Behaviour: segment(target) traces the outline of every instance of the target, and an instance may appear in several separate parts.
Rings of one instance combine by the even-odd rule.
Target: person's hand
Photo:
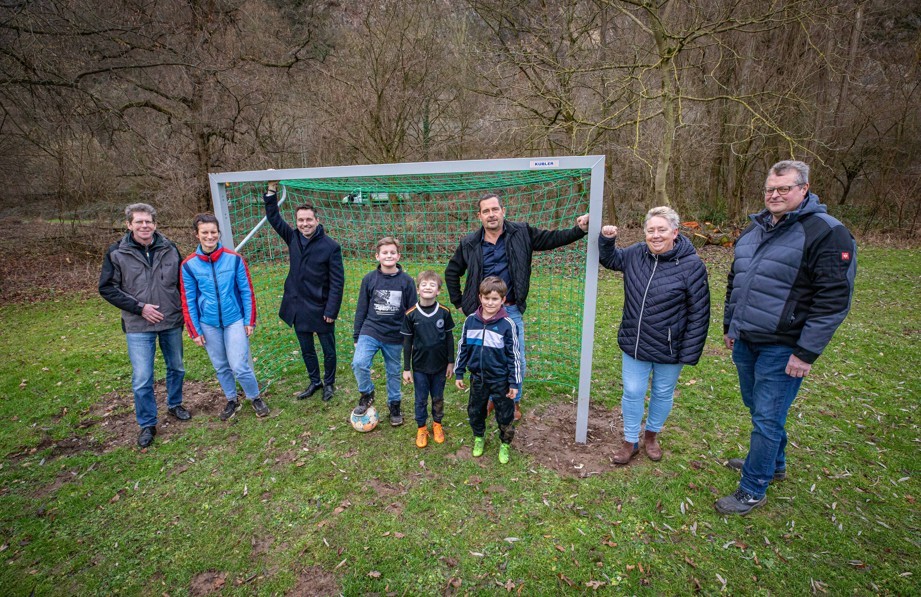
[[[450,377],[453,376],[454,372],[454,364],[450,362],[447,366],[446,373],[446,377]]]
[[[799,378],[804,378],[809,374],[812,365],[791,354],[788,361],[785,371],[788,376]]]
[[[203,335],[200,335],[193,338],[193,342],[198,346],[203,348],[206,343],[205,339]]]
[[[248,326],[244,326],[244,329],[247,337],[251,336],[255,329],[255,326],[247,325]]]
[[[583,231],[587,232],[589,225],[589,214],[584,214],[577,217],[576,222],[577,226]]]
[[[406,384],[412,384],[413,382],[413,376],[411,371],[404,371],[402,374],[403,383]]]
[[[327,323],[332,324],[335,320],[336,319],[324,316],[323,317],[324,321]]]
[[[158,309],[160,305],[145,304],[142,310],[142,317],[151,324],[156,324],[161,322],[164,318],[163,314]]]
[[[460,390],[465,390],[466,388],[465,384],[463,379],[456,379],[455,384],[456,388]]]
[[[617,226],[610,225],[606,225],[602,227],[601,234],[606,238],[614,238],[618,235],[618,230]]]
[[[270,192],[277,192],[279,183],[279,181],[269,181],[267,186],[267,190]]]
[[[723,338],[724,339],[724,343],[727,349],[732,350],[734,346],[734,339],[730,338],[727,333]]]
[[[514,400],[518,393],[518,389],[514,388],[510,388],[506,396],[510,399]]]

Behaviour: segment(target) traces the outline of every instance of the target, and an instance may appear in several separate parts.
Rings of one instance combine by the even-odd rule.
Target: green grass
[[[180,432],[144,453],[130,447],[56,455],[50,442],[103,434],[98,426],[77,427],[105,395],[130,393],[130,372],[116,310],[96,298],[0,307],[0,354],[4,355],[0,391],[0,582],[4,594],[188,594],[193,577],[209,570],[226,575],[222,594],[281,594],[294,588],[304,569],[327,571],[345,594],[506,593],[506,586],[527,595],[591,592],[592,582],[612,594],[689,594],[698,586],[707,594],[756,594],[918,594],[920,569],[918,400],[920,252],[862,249],[853,310],[805,384],[790,413],[789,479],[769,490],[767,506],[744,518],[724,518],[713,512],[712,501],[734,489],[737,477],[720,463],[745,453],[749,429],[731,362],[719,339],[726,257],[709,261],[714,309],[710,338],[703,362],[683,373],[677,403],[661,440],[667,456],[656,466],[641,457],[634,466],[585,479],[562,477],[513,448],[512,462],[501,469],[496,461],[497,439],[490,437],[483,460],[463,457],[469,438],[462,395],[448,391],[448,442],[421,450],[414,448],[412,423],[359,436],[344,421],[355,393],[346,355],[340,355],[340,394],[333,403],[297,402],[291,396],[303,383],[303,373],[275,382],[267,398],[274,416],[258,421],[248,408],[227,425],[201,412]],[[615,343],[622,291],[618,276],[605,275],[601,286],[593,399],[611,409],[619,404],[619,354]],[[186,346],[187,379],[214,382],[204,351]],[[531,405],[570,399],[553,386],[531,392]]]

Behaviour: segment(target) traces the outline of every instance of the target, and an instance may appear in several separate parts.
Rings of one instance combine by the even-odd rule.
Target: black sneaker
[[[252,406],[255,412],[258,417],[264,417],[269,415],[269,409],[261,398],[256,398],[252,400]]]
[[[237,412],[241,407],[240,403],[236,400],[231,400],[233,401],[228,401],[224,409],[219,416],[220,420],[225,421],[231,419]]]
[[[181,421],[188,421],[191,417],[191,415],[181,404],[174,407],[168,409],[168,413],[177,419]]]
[[[374,389],[370,393],[361,393],[359,400],[358,405],[353,411],[356,415],[363,415],[372,404],[374,400]]]
[[[388,405],[390,413],[390,424],[393,426],[399,426],[403,424],[403,417],[401,413],[401,402],[388,402]]]
[[[149,447],[153,442],[157,431],[155,426],[150,426],[142,428],[142,429],[138,438],[137,443],[138,447],[143,449]]]
[[[326,402],[330,401],[333,397],[335,393],[336,387],[332,384],[328,384],[323,387],[323,391],[322,400]]]
[[[296,397],[298,400],[302,400],[311,397],[318,391],[323,388],[322,384],[311,381],[311,382],[303,392],[299,393]]]
[[[734,494],[721,498],[714,503],[715,510],[723,514],[730,514],[745,515],[755,508],[763,505],[766,501],[766,496],[757,498],[739,488]]]
[[[744,465],[745,460],[740,458],[734,458],[727,461],[726,466],[731,469],[741,472]],[[779,469],[774,471],[773,482],[779,482],[785,480],[786,476],[786,472],[785,469]]]

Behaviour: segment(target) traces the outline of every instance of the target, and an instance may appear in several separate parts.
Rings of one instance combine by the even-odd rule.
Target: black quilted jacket
[[[617,341],[621,349],[635,359],[655,363],[695,365],[701,356],[709,327],[710,298],[706,268],[688,239],[679,235],[672,250],[660,255],[651,254],[644,241],[621,250],[615,247],[615,239],[599,238],[600,263],[607,268],[624,272],[625,293],[622,319]]]

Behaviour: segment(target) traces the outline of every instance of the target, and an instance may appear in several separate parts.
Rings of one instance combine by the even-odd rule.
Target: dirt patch
[[[341,595],[341,588],[339,580],[335,575],[318,566],[313,566],[305,569],[300,572],[296,585],[286,595],[289,597],[311,597],[315,596],[320,597],[337,595]]]
[[[590,405],[587,441],[584,445],[575,443],[576,413],[576,404],[567,402],[547,405],[528,412],[526,421],[518,426],[513,446],[517,450],[529,455],[540,464],[562,475],[581,478],[612,471],[623,466],[613,463],[613,456],[623,442],[622,419],[620,408],[608,409],[594,404]],[[629,466],[646,464],[645,457],[637,456]]]
[[[76,473],[68,471],[63,471],[58,473],[54,481],[49,484],[39,488],[32,494],[35,499],[42,499],[51,496],[67,483],[74,481],[77,477]]]
[[[275,541],[274,537],[269,536],[259,538],[253,537],[251,540],[252,549],[251,553],[251,557],[255,557],[267,554],[270,550],[271,545]]]
[[[378,498],[378,501],[386,501],[398,495],[404,495],[407,493],[407,489],[399,485],[396,485],[385,483],[376,478],[370,480],[367,484],[368,489]]]
[[[198,574],[192,578],[189,591],[192,596],[202,596],[221,591],[226,583],[227,572],[207,571]]]

